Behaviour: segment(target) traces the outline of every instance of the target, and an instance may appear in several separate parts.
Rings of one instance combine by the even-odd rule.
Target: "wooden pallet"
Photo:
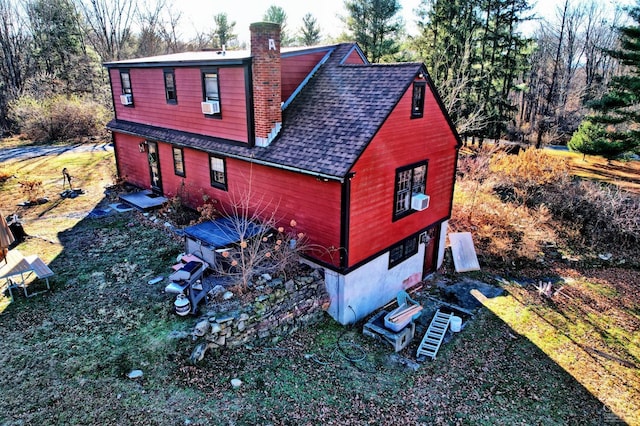
[[[442,313],[438,308],[417,350],[417,357],[424,356],[431,357],[432,360],[435,359],[437,353],[440,347],[445,334],[449,326],[453,313]]]

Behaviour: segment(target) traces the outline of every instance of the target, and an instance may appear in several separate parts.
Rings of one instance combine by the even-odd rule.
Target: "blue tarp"
[[[199,241],[215,249],[227,247],[240,241],[241,237],[248,239],[264,232],[264,227],[251,222],[238,221],[227,218],[220,218],[213,221],[209,221],[205,222],[185,228],[184,232],[186,236]]]

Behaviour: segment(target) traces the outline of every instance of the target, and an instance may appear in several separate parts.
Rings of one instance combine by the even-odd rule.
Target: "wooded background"
[[[611,53],[620,48],[620,27],[634,19],[633,8],[613,10],[602,2],[590,0],[559,3],[551,18],[543,19],[532,14],[531,2],[524,0],[423,0],[415,13],[419,33],[409,36],[400,14],[399,0],[344,0],[347,15],[343,18],[344,32],[332,39],[321,38],[323,31],[310,13],[299,23],[288,23],[286,10],[274,5],[264,11],[264,20],[281,23],[283,46],[326,44],[347,40],[357,41],[372,63],[416,61],[425,63],[460,134],[472,141],[507,139],[536,145],[566,143],[584,120],[594,113],[591,103],[604,95],[615,77],[632,75],[636,68]],[[170,0],[0,0],[0,129],[4,134],[28,131],[31,121],[71,103],[79,110],[86,110],[88,104],[98,117],[97,122],[79,127],[81,132],[97,132],[112,109],[107,78],[102,62],[200,49],[245,48],[238,40],[234,20],[224,12],[211,17],[212,27],[188,40],[181,39],[179,30],[183,17]],[[49,125],[40,125],[38,140],[65,138],[64,131],[46,132]],[[523,24],[527,22],[530,30],[524,35]]]

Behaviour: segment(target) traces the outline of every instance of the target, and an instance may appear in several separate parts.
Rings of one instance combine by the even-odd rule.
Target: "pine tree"
[[[607,134],[606,129],[602,125],[586,120],[580,124],[578,129],[573,135],[567,145],[571,151],[582,153],[584,159],[586,155],[601,155],[607,158],[612,158],[620,154],[621,145],[617,144],[612,144],[607,138]]]
[[[218,48],[224,46],[229,47],[230,42],[231,42],[237,38],[236,34],[233,33],[236,23],[235,21],[230,22],[226,13],[220,13],[214,16],[215,29],[214,30],[214,36],[217,40],[214,39],[214,43],[218,44]]]
[[[609,55],[628,68],[628,73],[612,77],[607,93],[601,98],[590,103],[589,106],[595,110],[597,114],[592,117],[593,121],[607,126],[607,135],[612,146],[616,147],[623,152],[635,150],[640,151],[640,2],[633,7],[627,10],[634,24],[619,28],[620,42],[620,49],[608,51]]]
[[[300,39],[301,44],[305,46],[312,46],[316,44],[320,41],[320,29],[317,24],[317,20],[311,13],[307,13],[303,18],[303,25],[300,29],[301,36]]]
[[[287,46],[291,45],[293,40],[290,38],[287,29],[287,15],[283,8],[275,5],[271,5],[264,14],[263,19],[265,21],[279,24],[281,30],[280,34],[282,46]]]
[[[27,12],[29,17],[31,30],[34,42],[34,55],[41,70],[50,75],[62,74],[66,73],[71,61],[72,56],[82,54],[79,21],[73,5],[69,0],[33,0],[26,4]]]
[[[525,0],[422,0],[419,16],[420,35],[414,39],[414,46],[441,92],[444,102],[460,133],[483,137],[499,138],[504,132],[507,124],[512,118],[515,108],[510,97],[515,89],[516,78],[525,66],[527,41],[517,31],[517,25],[529,8]]]
[[[362,49],[366,57],[373,63],[381,62],[383,58],[392,56],[399,51],[398,40],[404,25],[399,13],[401,8],[399,0],[345,0],[345,7],[350,15],[342,20],[344,20],[351,34]]]

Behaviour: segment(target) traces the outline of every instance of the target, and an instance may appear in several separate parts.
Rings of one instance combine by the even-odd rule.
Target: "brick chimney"
[[[280,44],[280,27],[277,23],[259,22],[250,25],[252,66],[252,76],[254,107],[255,139],[255,145],[264,147],[269,145],[279,132],[282,124],[281,95],[281,67]]]

